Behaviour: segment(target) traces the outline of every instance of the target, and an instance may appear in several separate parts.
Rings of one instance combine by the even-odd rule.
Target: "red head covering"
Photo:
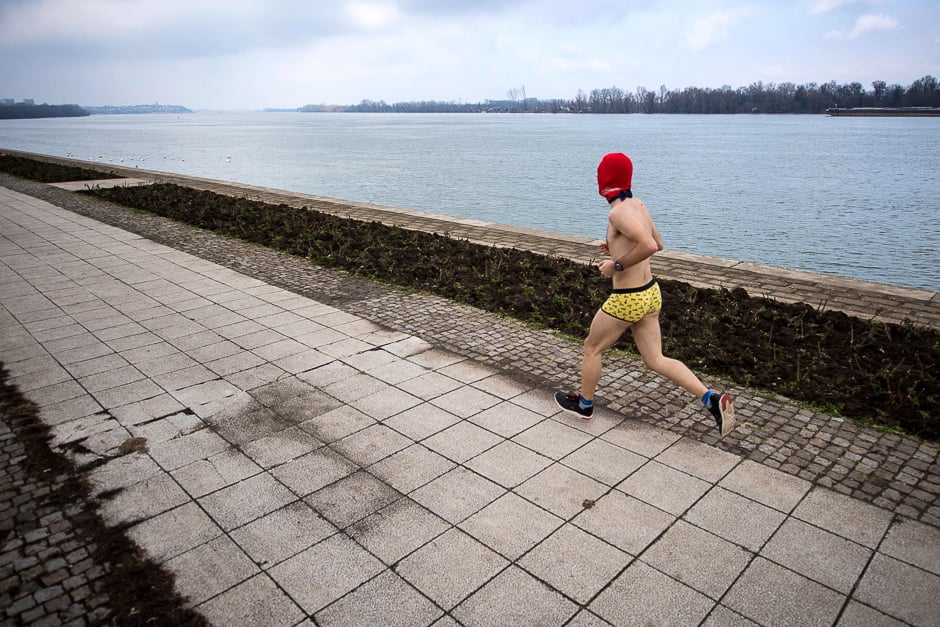
[[[599,194],[609,201],[617,197],[622,193],[631,189],[632,185],[633,164],[629,157],[622,153],[609,153],[602,158],[597,170],[597,177]]]

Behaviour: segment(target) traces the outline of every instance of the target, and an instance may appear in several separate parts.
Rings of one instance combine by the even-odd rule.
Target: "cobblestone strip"
[[[107,528],[98,516],[81,475],[62,456],[52,452],[48,445],[48,428],[39,421],[36,406],[21,397],[14,387],[6,384],[6,372],[0,373],[0,609],[0,625],[128,625],[145,624],[206,625],[204,618],[183,606],[183,601],[173,590],[173,579],[143,555],[120,531]]]
[[[0,551],[0,607],[5,608],[0,618],[0,624],[86,625],[105,622],[111,613],[110,599],[100,591],[103,571],[91,558],[88,545],[77,533],[71,519],[80,513],[83,505],[64,503],[56,497],[69,479],[68,474],[59,472],[40,477],[27,471],[26,461],[29,455],[26,445],[18,439],[5,418],[0,423]]]
[[[738,414],[743,424],[730,436],[718,441],[712,426],[682,392],[646,370],[640,362],[626,354],[605,360],[604,402],[627,418],[646,421],[852,496],[935,526],[940,526],[940,445],[915,438],[881,433],[843,419],[807,410],[784,398],[749,389],[730,388],[740,399]],[[413,334],[433,343],[548,387],[574,387],[580,368],[580,347],[577,342],[435,296],[411,293],[359,279],[257,246],[240,242],[154,216],[138,214],[57,189],[0,175],[0,184],[217,263],[272,284],[346,310],[396,330]]]

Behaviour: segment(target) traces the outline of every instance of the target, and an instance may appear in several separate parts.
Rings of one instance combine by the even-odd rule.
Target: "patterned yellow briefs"
[[[600,309],[609,315],[625,322],[632,323],[637,322],[647,315],[657,312],[662,308],[662,297],[658,283],[653,279],[646,285],[634,288],[615,289]]]

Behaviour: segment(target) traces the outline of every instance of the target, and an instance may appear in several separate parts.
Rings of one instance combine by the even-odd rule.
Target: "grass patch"
[[[52,163],[38,160],[0,153],[0,171],[23,178],[45,183],[55,183],[71,181],[92,180],[107,178],[111,176],[118,176],[111,172],[104,172],[91,169]]]

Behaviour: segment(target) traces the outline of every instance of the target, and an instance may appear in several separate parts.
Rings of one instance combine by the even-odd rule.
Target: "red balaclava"
[[[610,202],[625,192],[629,192],[632,186],[633,164],[629,157],[622,153],[609,153],[602,158],[597,170],[597,177],[599,194]]]

